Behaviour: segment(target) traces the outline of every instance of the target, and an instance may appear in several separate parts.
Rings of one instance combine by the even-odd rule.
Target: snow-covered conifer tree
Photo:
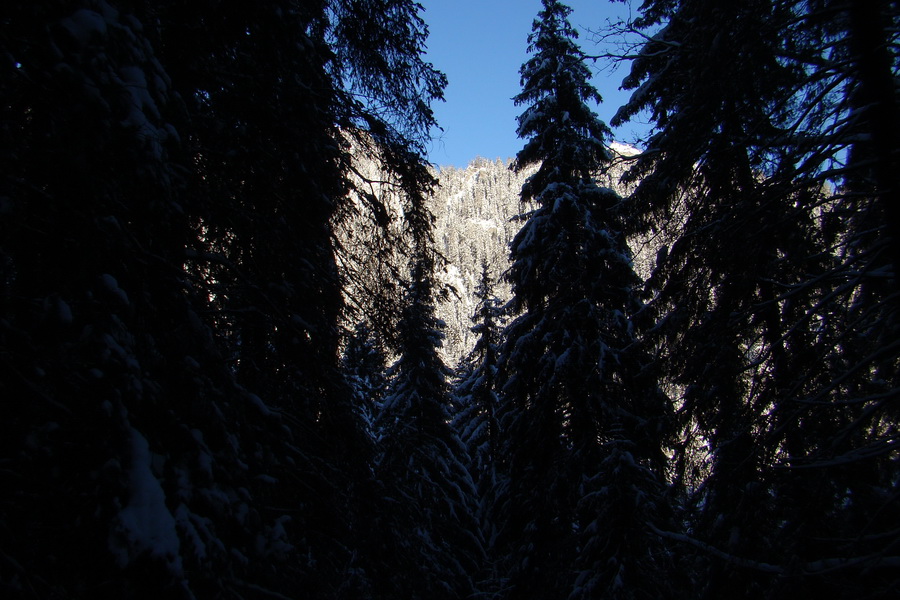
[[[443,323],[435,317],[435,253],[432,234],[433,216],[424,201],[434,182],[423,164],[412,164],[398,183],[404,194],[404,218],[411,247],[411,258],[397,334],[397,359],[390,371],[390,383],[376,421],[378,455],[375,472],[384,490],[382,514],[378,516],[379,539],[373,557],[383,561],[374,575],[376,597],[451,599],[470,596],[473,590],[471,577],[482,550],[475,514],[475,487],[468,470],[465,447],[451,426],[449,377],[451,373],[439,353],[443,338]]]
[[[490,475],[499,457],[499,400],[497,388],[497,364],[501,322],[501,301],[493,294],[493,285],[488,265],[483,262],[481,278],[475,292],[478,303],[474,314],[472,332],[478,336],[473,349],[463,360],[460,366],[455,393],[458,410],[454,417],[454,424],[473,458],[476,472],[480,478],[492,479]]]
[[[621,597],[644,592],[658,597],[665,555],[654,551],[657,539],[648,531],[648,521],[655,518],[667,401],[647,374],[630,319],[642,307],[635,292],[639,283],[619,218],[620,197],[610,189],[598,187],[593,178],[612,158],[605,144],[610,134],[590,106],[600,100],[567,17],[571,9],[556,1],[545,0],[529,38],[530,57],[521,69],[522,91],[514,100],[526,108],[519,118],[518,135],[527,140],[515,162],[517,170],[539,162],[538,170],[524,185],[521,198],[537,204],[511,245],[512,265],[507,275],[515,294],[508,308],[515,317],[506,329],[501,359],[509,478],[501,502],[511,567],[510,598]]]
[[[421,139],[434,121],[427,103],[442,90],[444,77],[421,59],[426,30],[411,0],[237,3],[160,1],[74,0],[55,3],[2,3],[0,11],[0,355],[2,464],[10,484],[0,489],[0,589],[9,597],[227,598],[256,597],[358,598],[366,586],[362,540],[370,520],[373,451],[339,367],[341,289],[334,249],[335,207],[345,200],[352,179],[347,134],[391,146],[384,168],[396,171],[421,161]],[[392,101],[390,115],[363,105],[352,94]]]
[[[499,557],[494,554],[493,542],[496,538],[495,509],[496,492],[501,486],[503,475],[499,469],[501,433],[499,429],[498,357],[501,321],[501,302],[494,294],[494,284],[487,261],[482,263],[481,277],[475,293],[478,303],[472,319],[474,324],[471,330],[477,337],[474,347],[458,368],[454,400],[456,404],[453,425],[466,448],[470,463],[470,469],[477,487],[477,516],[482,538],[485,544],[485,561],[476,575],[476,586],[480,593],[493,593],[503,585],[498,574]]]
[[[759,0],[722,3],[714,0],[649,0],[635,23],[646,35],[623,85],[635,92],[613,120],[616,125],[644,110],[655,125],[629,176],[638,185],[628,204],[643,235],[664,229],[674,242],[659,258],[648,287],[653,326],[646,336],[656,347],[669,389],[678,394],[680,439],[674,453],[674,480],[688,509],[676,554],[689,558],[698,597],[816,596],[879,597],[898,586],[895,569],[900,518],[896,456],[887,451],[896,438],[898,382],[897,259],[897,130],[900,123],[896,100],[898,11],[896,3],[873,0],[847,3]]]
[[[345,347],[342,361],[347,380],[355,396],[354,407],[362,417],[368,431],[373,434],[374,418],[387,387],[387,359],[385,349],[378,335],[365,322],[360,322],[356,326]]]

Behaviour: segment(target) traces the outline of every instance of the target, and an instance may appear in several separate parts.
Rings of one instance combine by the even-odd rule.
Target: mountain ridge
[[[434,240],[446,262],[436,276],[449,292],[437,305],[437,315],[446,324],[443,354],[448,364],[454,365],[469,352],[476,338],[471,331],[471,317],[476,307],[475,289],[480,278],[482,261],[486,263],[491,277],[495,283],[495,293],[504,305],[510,298],[510,289],[501,276],[508,266],[509,244],[522,225],[516,218],[534,207],[529,203],[522,203],[520,196],[522,185],[537,169],[536,165],[515,172],[513,159],[489,159],[477,156],[466,167],[440,166],[434,172],[438,185],[429,203],[435,218]],[[610,168],[596,178],[598,184],[612,189],[624,197],[628,190],[619,182],[627,167],[627,159],[639,153],[639,148],[613,141],[608,146],[620,160],[614,160]],[[633,251],[641,246],[633,243]]]

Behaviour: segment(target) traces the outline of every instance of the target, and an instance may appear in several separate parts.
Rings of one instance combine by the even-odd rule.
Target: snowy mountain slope
[[[516,173],[511,170],[511,161],[476,158],[466,168],[442,167],[437,174],[439,185],[432,200],[431,209],[436,218],[435,240],[447,263],[438,276],[440,281],[449,287],[450,293],[437,306],[438,316],[447,324],[444,351],[447,362],[452,365],[468,352],[475,340],[470,319],[476,304],[474,293],[481,271],[481,263],[486,261],[495,282],[508,267],[508,244],[521,226],[516,216],[530,209],[521,203],[519,196],[522,185],[537,167]],[[618,181],[627,166],[624,159],[637,154],[638,150],[624,144],[614,143],[609,147],[624,160],[598,179],[601,185],[613,188],[621,194],[627,192]],[[642,250],[644,244],[633,244],[639,273],[651,254]],[[500,281],[495,288],[503,303],[509,298],[509,286]]]

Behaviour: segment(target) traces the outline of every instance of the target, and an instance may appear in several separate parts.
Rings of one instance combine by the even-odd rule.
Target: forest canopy
[[[436,236],[433,196],[441,178],[423,156],[447,80],[424,56],[429,31],[414,0],[135,1],[4,2],[0,14],[0,458],[6,484],[0,494],[0,591],[9,598],[432,598],[890,598],[900,593],[900,322],[900,147],[898,4],[888,0],[644,0],[626,23],[595,24],[599,40],[631,39],[584,54],[563,2],[543,0],[530,33],[517,103],[522,147],[502,183],[521,199],[504,261],[479,263],[467,352],[450,365],[438,306],[456,293],[445,274],[460,255],[482,258],[498,254]],[[630,100],[616,111],[612,125],[646,117],[652,126],[638,153],[621,154],[598,115],[591,69],[599,59],[624,64]]]

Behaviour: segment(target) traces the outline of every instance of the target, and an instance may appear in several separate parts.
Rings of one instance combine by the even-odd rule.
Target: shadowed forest
[[[0,594],[5,598],[568,600],[611,599],[894,598],[900,595],[900,191],[900,4],[884,0],[642,0],[629,22],[597,26],[596,55],[580,51],[565,3],[543,0],[530,34],[518,97],[520,148],[504,186],[523,178],[503,268],[485,262],[475,296],[468,350],[450,364],[436,307],[455,293],[447,276],[449,238],[435,239],[437,174],[424,156],[447,78],[423,58],[429,32],[415,0],[50,0],[0,3]],[[611,121],[648,120],[652,126],[638,153],[621,153],[592,107],[602,100],[591,82],[593,67],[619,63],[632,96]]]

